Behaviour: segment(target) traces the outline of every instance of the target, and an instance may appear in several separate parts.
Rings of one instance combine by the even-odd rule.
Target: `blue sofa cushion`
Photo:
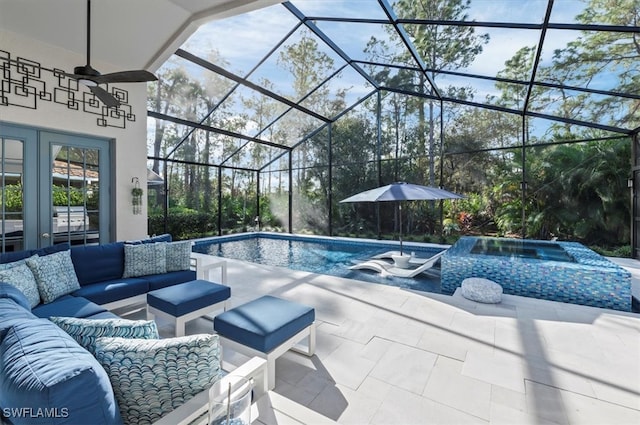
[[[31,308],[29,302],[24,293],[14,286],[10,284],[4,282],[0,282],[0,299],[9,299],[30,312]],[[0,313],[0,317],[2,316]]]
[[[148,305],[158,309],[175,317],[178,317],[208,306],[227,300],[231,294],[230,287],[203,280],[195,280],[193,281],[184,283],[149,292],[147,295],[147,301]]]
[[[66,251],[70,249],[70,244],[67,242],[62,243],[38,249],[32,251],[32,255],[45,256],[59,252]]]
[[[31,310],[37,317],[46,318],[54,316],[88,317],[108,310],[82,297],[73,296],[69,295],[65,295],[51,303],[38,305],[38,306]]]
[[[116,319],[120,317],[109,311],[105,311],[103,312],[98,313],[85,317],[88,319]]]
[[[121,424],[122,422],[108,375],[92,355],[80,346],[68,335],[48,320],[33,319],[11,326],[0,344],[0,405],[4,409],[21,409],[34,412],[50,412],[39,417],[24,417],[12,416],[11,421],[15,424]]]
[[[214,328],[220,335],[265,353],[269,352],[300,331],[312,324],[315,319],[315,312],[313,308],[305,305],[271,296],[265,296],[234,308],[216,316],[214,320]]]
[[[154,290],[159,289],[181,283],[191,281],[196,279],[196,271],[184,270],[186,271],[181,271],[169,272],[161,274],[151,275],[140,277],[149,283],[149,290]]]
[[[149,289],[149,283],[145,280],[137,278],[117,278],[115,279],[83,286],[72,293],[75,296],[83,297],[97,304],[104,304],[132,297],[146,293]]]
[[[71,256],[79,283],[82,286],[98,282],[102,282],[114,280],[122,277],[124,269],[124,242],[115,242],[113,243],[99,245],[75,246],[71,248]]]
[[[67,250],[70,248],[70,244],[67,242],[62,243],[39,249],[10,252],[0,254],[0,263],[6,263],[13,262],[31,257],[33,255],[45,256],[54,253]]]
[[[29,310],[40,303],[40,295],[35,277],[29,267],[24,263],[4,270],[0,270],[0,282],[5,282],[19,289],[26,297],[29,303]],[[17,263],[9,263],[13,265]]]
[[[26,262],[35,277],[40,295],[40,297],[44,303],[49,303],[62,296],[70,293],[80,288],[73,264],[70,255],[70,251],[68,250],[44,256],[35,256],[26,260]]]
[[[98,338],[95,343],[97,360],[102,364],[110,378],[124,421],[133,424],[151,423],[183,404],[197,394],[211,387],[214,382],[220,378],[220,349],[217,335],[202,334],[182,337],[152,340],[116,338]]]
[[[119,318],[110,318],[104,319],[86,318],[64,317],[50,317],[49,319],[77,341],[83,347],[93,354],[95,353],[95,342],[98,337],[115,337],[145,339],[160,339],[156,323],[152,320],[131,320]]]
[[[0,263],[7,263],[14,262],[28,258],[32,255],[33,250],[25,250],[27,251],[22,251],[8,252],[0,254]]]
[[[166,243],[155,243],[149,244],[131,245],[125,244],[124,249],[124,271],[122,277],[135,277],[162,273],[166,273]]]
[[[167,233],[167,234],[156,235],[149,238],[138,240],[128,240],[124,242],[127,244],[136,245],[149,243],[164,242],[172,242],[172,237],[171,235]]]
[[[3,271],[21,265],[26,264],[26,259],[28,258],[24,258],[19,260],[11,262],[5,263],[0,263],[0,271]]]

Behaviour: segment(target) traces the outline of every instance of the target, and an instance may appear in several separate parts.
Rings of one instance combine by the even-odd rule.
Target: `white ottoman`
[[[488,279],[482,278],[467,278],[462,281],[461,288],[461,292],[462,296],[470,300],[471,300],[483,303],[500,303],[503,291],[502,286]]]

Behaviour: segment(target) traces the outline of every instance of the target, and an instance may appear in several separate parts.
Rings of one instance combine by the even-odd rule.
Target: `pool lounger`
[[[395,256],[401,256],[401,252],[397,250],[388,251],[380,254],[378,254],[371,257],[374,260],[391,259]],[[431,259],[429,258],[425,258],[413,257],[409,260],[409,264],[420,265],[425,263]]]
[[[408,277],[414,277],[423,272],[433,267],[435,264],[446,251],[446,249],[425,260],[424,263],[415,268],[409,269],[405,269],[397,267],[393,264],[382,260],[376,259],[369,260],[349,267],[351,270],[362,269],[370,269],[379,272],[383,276]]]

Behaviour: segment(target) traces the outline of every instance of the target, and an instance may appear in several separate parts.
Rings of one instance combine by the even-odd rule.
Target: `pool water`
[[[554,261],[569,262],[577,262],[560,244],[547,241],[523,240],[498,238],[478,238],[476,242],[471,249],[470,253],[475,254],[499,256],[505,256],[513,258],[525,258]]]
[[[441,291],[438,265],[434,267],[435,273],[423,273],[414,278],[382,277],[376,271],[350,270],[349,267],[359,262],[369,259],[375,255],[398,249],[398,244],[371,243],[340,239],[324,239],[287,235],[278,235],[260,234],[206,239],[198,241],[194,244],[193,251],[201,253],[262,264],[346,278],[416,290],[440,293]],[[416,245],[408,247],[405,243],[405,252],[415,252],[416,257],[428,258],[443,249]]]

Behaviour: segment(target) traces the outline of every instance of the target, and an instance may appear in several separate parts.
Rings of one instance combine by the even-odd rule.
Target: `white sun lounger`
[[[393,264],[382,260],[376,259],[369,260],[349,267],[351,270],[362,269],[370,269],[378,272],[383,276],[408,277],[414,277],[423,272],[433,267],[433,266],[447,250],[444,250],[427,259],[424,263],[415,268],[409,269],[405,269],[397,267]]]
[[[371,258],[375,260],[386,259],[393,259],[394,256],[401,256],[400,251],[396,250],[392,250],[374,256]],[[425,263],[431,259],[429,258],[425,258],[413,257],[409,260],[409,264],[420,265]]]

